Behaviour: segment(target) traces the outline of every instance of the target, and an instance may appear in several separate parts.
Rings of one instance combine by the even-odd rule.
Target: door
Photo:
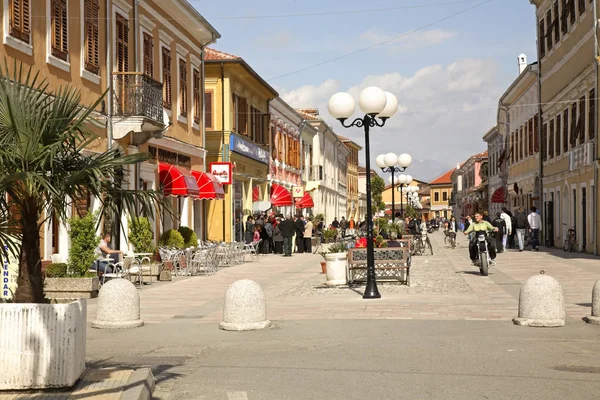
[[[582,204],[582,234],[581,247],[582,251],[586,251],[587,237],[587,192],[586,188],[582,188],[581,190]]]
[[[544,217],[545,215],[545,224],[544,228],[545,236],[545,243],[547,247],[553,247],[554,245],[553,241],[554,235],[554,206],[553,201],[546,202],[545,212]]]

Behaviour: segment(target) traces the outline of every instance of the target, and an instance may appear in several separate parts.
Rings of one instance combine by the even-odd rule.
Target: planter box
[[[44,293],[48,299],[65,299],[94,298],[98,296],[99,286],[99,281],[98,277],[93,277],[91,278],[46,278],[44,282]]]
[[[347,253],[331,253],[325,254],[326,266],[326,276],[327,280],[326,285],[332,286],[341,285],[346,285],[348,281],[347,276]]]
[[[38,389],[58,387],[70,387],[79,379],[85,369],[87,312],[86,299],[82,299],[66,304],[0,304],[0,390]]]

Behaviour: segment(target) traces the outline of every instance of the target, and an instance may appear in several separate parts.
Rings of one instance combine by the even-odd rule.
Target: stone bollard
[[[560,327],[565,325],[565,318],[566,314],[564,296],[562,288],[559,282],[554,278],[545,274],[543,270],[539,275],[533,276],[525,281],[522,285],[519,296],[519,316],[512,321],[517,325],[539,327]]]
[[[99,291],[96,320],[92,321],[92,327],[102,329],[122,329],[139,327],[144,324],[140,317],[140,299],[135,285],[126,279],[112,279],[103,285]]]
[[[223,316],[223,320],[220,324],[220,328],[224,330],[237,331],[259,330],[264,329],[270,326],[270,322],[267,318],[266,306],[266,302],[263,290],[255,281],[245,279],[236,281],[230,285],[225,295],[225,299]]]
[[[587,323],[596,325],[600,325],[600,279],[595,282],[593,287],[592,294],[592,307],[591,316],[584,318]]]

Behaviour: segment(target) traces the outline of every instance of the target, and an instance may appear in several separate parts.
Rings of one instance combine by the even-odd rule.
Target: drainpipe
[[[112,97],[113,93],[112,70],[112,57],[111,34],[111,28],[112,0],[107,0],[106,3],[106,54],[106,79],[108,91],[107,96],[107,132],[108,150],[112,148],[113,133],[112,118]]]
[[[597,237],[598,231],[598,201],[597,197],[598,189],[597,185],[598,183],[598,147],[599,143],[598,126],[598,94],[599,90],[598,77],[599,70],[598,61],[599,52],[598,47],[598,38],[597,33],[598,27],[597,2],[593,0],[593,12],[594,20],[593,24],[594,48],[595,80],[595,95],[596,99],[594,102],[594,124],[595,128],[594,137],[595,141],[594,168],[594,192],[592,193],[593,207],[592,212],[593,216],[592,220],[594,222],[592,226],[593,231],[594,255],[598,256],[598,241]]]
[[[538,99],[538,130],[537,134],[539,139],[538,141],[539,145],[538,149],[539,163],[539,196],[540,212],[542,221],[547,221],[545,206],[543,203],[543,162],[542,149],[545,149],[545,139],[542,135],[542,91],[541,87],[542,65],[540,49],[540,44],[539,31],[535,34],[538,36],[537,45],[537,54],[538,58],[537,71]],[[549,239],[545,237],[547,233],[547,229],[542,229],[544,241]],[[554,248],[554,236],[550,239],[550,243]],[[537,13],[536,15],[536,25],[537,27]]]
[[[221,69],[221,84],[222,114],[222,124],[221,129],[222,127],[221,143],[222,161],[225,161],[225,150],[224,146],[225,126],[225,96],[224,73],[224,63],[222,62],[220,63]],[[223,241],[226,241],[226,205],[224,200],[223,205],[222,221],[223,227]],[[234,119],[235,117],[235,109],[234,111]],[[233,199],[230,200],[233,201]]]

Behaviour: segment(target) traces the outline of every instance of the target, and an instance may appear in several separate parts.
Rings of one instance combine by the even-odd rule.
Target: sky
[[[336,133],[349,138],[364,146],[364,132],[358,128],[345,129],[327,113],[327,100],[336,92],[347,91],[357,99],[362,88],[375,85],[396,95],[399,101],[399,112],[381,128],[371,129],[371,168],[378,170],[374,163],[376,155],[389,152],[411,154],[413,162],[406,172],[415,178],[430,181],[476,153],[487,149],[481,137],[495,125],[498,99],[518,76],[517,57],[523,52],[531,63],[536,61],[535,9],[528,0],[375,0],[368,2],[353,0],[219,0],[191,0],[192,4],[223,36],[211,47],[243,57],[279,94],[290,105],[296,108],[319,108],[320,116],[332,125]],[[360,155],[360,164],[365,165],[364,150]]]

